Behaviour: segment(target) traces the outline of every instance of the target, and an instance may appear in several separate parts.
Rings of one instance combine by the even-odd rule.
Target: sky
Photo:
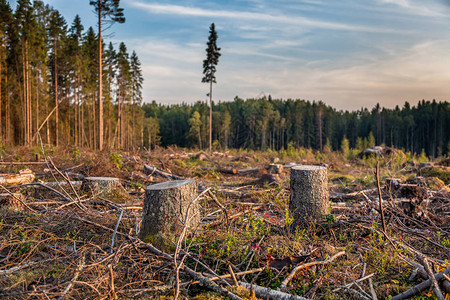
[[[378,103],[386,107],[402,106],[405,101],[415,104],[422,99],[429,100],[450,101],[450,0],[215,0],[121,0],[120,5],[124,10],[126,20],[125,24],[115,24],[105,33],[105,43],[113,42],[116,49],[121,41],[125,42],[130,54],[134,49],[141,60],[144,78],[143,94],[145,102],[155,101],[163,104],[190,103],[206,100],[210,85],[201,82],[203,75],[202,63],[206,56],[205,49],[211,23],[215,23],[221,55],[216,72],[217,83],[213,87],[213,101],[231,101],[237,96],[244,99],[270,95],[274,98],[321,101],[338,109],[355,110],[364,107],[371,108]],[[86,29],[90,26],[96,27],[95,13],[87,0],[43,0],[64,14],[68,25],[78,13]]]

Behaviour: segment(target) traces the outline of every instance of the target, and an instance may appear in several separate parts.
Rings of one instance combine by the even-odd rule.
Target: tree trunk
[[[142,222],[139,235],[141,239],[153,243],[156,247],[168,250],[174,247],[172,242],[177,242],[177,237],[181,232],[184,224],[187,220],[189,228],[194,228],[200,223],[200,204],[195,202],[197,195],[197,186],[194,180],[175,180],[152,185],[147,187],[145,194]]]
[[[103,99],[102,90],[102,30],[101,26],[102,8],[101,0],[98,0],[98,16],[99,38],[99,74],[98,107],[98,120],[99,118],[98,124],[99,128],[98,129],[98,148],[101,152],[102,151],[103,147],[103,102],[102,97]]]
[[[212,153],[212,79],[210,82],[210,111],[209,128],[209,152]]]
[[[291,169],[290,181],[291,193],[289,204],[289,209],[290,213],[294,218],[293,228],[303,223],[309,219],[320,219],[322,214],[328,214],[329,202],[329,194],[328,187],[327,170],[325,167],[317,166],[296,166]]]
[[[55,103],[56,110],[55,113],[55,143],[57,147],[59,144],[59,133],[58,129],[59,125],[59,115],[58,96],[58,91],[57,64],[56,59],[57,61],[57,48],[56,39],[55,37],[54,48],[54,56],[55,54],[54,61],[54,83]]]
[[[5,74],[5,79],[6,97],[5,118],[5,124],[6,138],[7,144],[10,144],[11,140],[10,127],[10,105],[8,87],[8,78]]]
[[[32,116],[31,95],[31,88],[29,72],[28,50],[28,41],[26,41],[26,50],[25,48],[26,54],[26,80],[27,94],[26,92],[27,98],[27,136],[26,138],[28,146],[31,142],[32,121]]]

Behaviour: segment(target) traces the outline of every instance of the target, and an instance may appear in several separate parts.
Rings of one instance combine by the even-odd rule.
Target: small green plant
[[[450,248],[450,239],[449,239],[442,235],[443,234],[439,231],[437,232],[438,236],[438,240],[439,244],[445,247],[446,247]]]
[[[112,161],[115,165],[117,169],[121,169],[122,167],[123,160],[121,155],[117,153],[111,153],[111,157],[110,155]]]
[[[322,215],[322,219],[324,219],[328,224],[332,224],[337,222],[336,215],[332,214],[325,214],[327,215]]]
[[[32,243],[28,242],[29,238],[23,227],[16,224],[16,228],[14,231],[14,240],[18,241],[17,254],[19,256],[29,252],[31,248],[31,244]]]
[[[288,208],[286,208],[285,211],[285,225],[287,232],[290,232],[292,224],[293,224],[294,220],[293,216],[290,215]]]
[[[81,156],[81,154],[80,149],[76,146],[74,146],[73,149],[72,153],[72,157],[74,160],[78,160]]]

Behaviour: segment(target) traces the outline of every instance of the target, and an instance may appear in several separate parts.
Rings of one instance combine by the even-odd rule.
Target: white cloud
[[[294,16],[284,15],[275,15],[264,13],[243,11],[211,10],[194,7],[175,5],[144,3],[138,1],[130,0],[129,4],[135,7],[147,10],[150,14],[162,14],[177,15],[195,17],[208,17],[225,18],[250,21],[248,20],[261,21],[268,23],[272,22],[286,24],[290,24],[309,27],[336,30],[371,32],[385,33],[396,32],[395,30],[388,28],[379,28],[370,26],[356,25],[351,25],[342,23],[322,21],[304,17],[298,15]]]
[[[437,6],[430,1],[423,1],[421,0],[417,3],[411,0],[379,0],[377,1],[383,4],[391,4],[399,7],[403,9],[401,12],[420,16],[435,17],[447,17],[447,14],[443,13]]]
[[[275,97],[292,98],[300,97],[312,100],[323,100],[328,104],[338,108],[353,109],[374,105],[378,102],[385,106],[390,107],[401,104],[405,101],[415,102],[421,99],[431,99],[448,100],[450,89],[448,85],[450,81],[450,59],[444,59],[450,45],[449,41],[434,41],[419,44],[405,51],[399,52],[394,56],[378,59],[359,64],[345,66],[331,70],[322,68],[316,69],[303,68],[296,71],[289,77],[282,75],[274,77],[271,85]]]

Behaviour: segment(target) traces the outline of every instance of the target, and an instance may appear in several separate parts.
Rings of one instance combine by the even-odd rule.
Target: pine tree
[[[53,82],[52,80],[55,105],[55,145],[58,146],[59,144],[59,105],[60,101],[58,97],[59,96],[58,85],[59,85],[58,80],[59,63],[58,60],[60,44],[66,33],[66,22],[61,14],[57,10],[53,10],[50,20],[49,29],[49,34],[52,44],[52,64]]]
[[[215,25],[213,22],[210,27],[210,34],[208,39],[206,51],[207,55],[206,59],[203,62],[203,71],[204,77],[202,78],[202,82],[210,84],[210,89],[209,93],[210,103],[209,126],[209,150],[211,153],[212,147],[212,84],[216,82],[215,71],[216,73],[216,67],[219,61],[219,57],[221,56],[220,52],[221,48],[217,47],[217,40],[218,36],[215,29]]]
[[[138,123],[142,123],[141,119],[137,118],[138,114],[138,110],[140,107],[142,100],[142,86],[144,79],[142,73],[141,67],[141,63],[135,51],[133,51],[130,58],[130,87],[132,114],[132,128],[133,132],[132,135],[134,138],[133,145],[137,145],[137,133],[142,132],[143,128],[138,126]]]
[[[16,62],[21,61],[19,72],[22,74],[17,76],[21,79],[22,86],[20,91],[22,98],[21,109],[22,107],[22,123],[23,127],[21,131],[23,139],[21,141],[28,145],[31,141],[31,104],[30,71],[30,46],[33,42],[34,34],[36,27],[35,17],[33,13],[33,8],[30,0],[18,0],[15,15],[15,21],[18,37],[17,44],[19,52],[16,54],[16,58],[20,58]]]
[[[76,146],[81,146],[82,142],[82,130],[81,113],[82,99],[81,90],[83,71],[83,66],[86,62],[83,60],[81,43],[82,41],[82,34],[84,27],[81,23],[80,15],[76,15],[72,24],[69,31],[70,31],[69,40],[67,50],[67,58],[69,59],[72,69],[71,77],[70,80],[74,88],[73,94],[74,98],[73,105],[75,106],[74,111],[74,141]]]
[[[121,23],[125,23],[125,18],[123,12],[123,8],[119,7],[120,0],[91,0],[89,5],[93,5],[96,13],[98,17],[98,42],[99,40],[98,61],[99,66],[98,68],[99,72],[98,79],[98,91],[99,131],[99,139],[98,144],[99,150],[103,150],[103,98],[102,91],[103,87],[102,78],[102,72],[103,68],[102,63],[102,22],[105,21],[112,23],[116,22]]]
[[[6,0],[0,0],[0,140],[5,141],[5,139],[9,142],[9,138],[7,134],[9,125],[8,110],[8,103],[5,103],[3,93],[8,93],[6,86],[5,89],[3,83],[5,76],[7,73],[7,64],[6,64],[8,40],[8,35],[7,33],[13,19],[12,16],[12,10],[9,4]],[[3,114],[6,116],[3,118]]]
[[[115,83],[116,75],[116,66],[117,54],[112,43],[110,41],[108,48],[105,52],[105,63],[106,75],[105,80],[104,89],[106,89],[105,99],[106,109],[106,144],[108,148],[110,147],[113,139],[113,114],[114,116],[112,101],[113,103],[113,87]]]
[[[122,42],[119,46],[119,51],[117,55],[118,83],[117,99],[118,103],[118,143],[119,147],[125,147],[125,129],[126,131],[125,122],[126,117],[125,110],[125,102],[129,96],[130,65],[129,60],[129,54],[128,56],[126,45]]]

